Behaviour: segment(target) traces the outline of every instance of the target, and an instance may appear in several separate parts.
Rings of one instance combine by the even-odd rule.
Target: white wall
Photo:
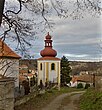
[[[53,82],[53,81],[57,83],[58,79],[58,76],[60,78],[60,76],[57,75],[59,75],[60,67],[59,67],[60,63],[60,59],[59,61],[53,60],[38,60],[38,84],[40,84],[40,80],[44,80],[43,81],[44,84],[46,81],[46,77],[48,80],[49,81]],[[55,70],[51,70],[51,64],[54,63],[55,63]],[[40,63],[42,63],[42,70],[40,70]],[[46,72],[48,71],[48,79],[46,75],[47,73]],[[47,66],[48,64],[48,68]],[[58,69],[59,68],[59,71]]]
[[[5,74],[5,76],[10,77],[14,77],[15,79],[15,87],[18,87],[19,85],[19,59],[10,59],[6,58],[4,59],[0,59],[0,74],[3,74],[1,75]]]
[[[56,61],[54,62],[50,62],[49,65],[49,74],[48,72],[49,76],[49,81],[53,82],[58,76],[57,66],[58,66]],[[55,63],[55,70],[51,70],[51,64],[54,63]],[[57,83],[57,80],[56,81]]]

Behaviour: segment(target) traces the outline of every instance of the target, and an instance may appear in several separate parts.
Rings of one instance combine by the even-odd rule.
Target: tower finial
[[[48,34],[49,36],[49,31]]]

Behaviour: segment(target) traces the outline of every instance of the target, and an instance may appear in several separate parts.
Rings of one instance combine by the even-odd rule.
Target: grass
[[[40,94],[35,97],[34,97],[27,102],[23,104],[22,104],[19,106],[15,107],[15,110],[39,110],[47,104],[48,104],[56,97],[61,94],[66,93],[72,92],[75,91],[79,91],[83,89],[79,89],[73,88],[64,87],[59,90],[61,91],[59,91],[55,89],[53,89],[48,91],[44,94]]]
[[[99,91],[92,89],[88,89],[87,92],[86,91],[82,97],[81,96],[80,105],[80,110],[102,110],[102,92],[100,91]]]

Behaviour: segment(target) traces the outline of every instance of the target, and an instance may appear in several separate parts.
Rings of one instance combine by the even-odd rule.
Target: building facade
[[[19,87],[19,59],[22,58],[18,55],[7,46],[6,43],[4,43],[0,38],[0,74],[3,76],[9,77],[13,77],[15,81],[15,87]]]
[[[37,60],[38,68],[38,84],[39,86],[41,79],[44,85],[45,85],[46,82],[49,82],[58,84],[58,87],[60,87],[60,59],[56,57],[57,53],[52,47],[52,40],[50,34],[49,36],[49,32],[48,34],[45,38],[45,47],[40,53],[40,54],[42,57]]]

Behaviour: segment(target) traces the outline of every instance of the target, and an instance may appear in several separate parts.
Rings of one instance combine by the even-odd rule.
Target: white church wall
[[[55,61],[53,61],[49,63],[49,81],[53,82],[57,82],[57,80],[56,80],[58,76],[57,73],[57,62]],[[54,63],[55,65],[55,70],[51,70],[51,64]]]
[[[43,80],[43,83],[45,83],[47,78],[48,79],[48,81],[51,81],[51,82],[57,83],[59,77],[60,78],[60,75],[59,75],[60,73],[59,72],[60,70],[59,70],[60,69],[60,61],[57,61],[57,60],[40,60],[40,61],[38,61],[38,84],[40,84],[40,80]],[[51,65],[53,63],[55,64],[55,70],[51,70]],[[42,63],[42,70],[40,70],[40,63]],[[48,69],[48,77],[46,72],[47,72],[47,69]],[[48,64],[48,68],[46,68]],[[61,82],[59,81],[59,82]],[[59,69],[58,68],[59,68]],[[60,79],[59,80],[60,80]]]

